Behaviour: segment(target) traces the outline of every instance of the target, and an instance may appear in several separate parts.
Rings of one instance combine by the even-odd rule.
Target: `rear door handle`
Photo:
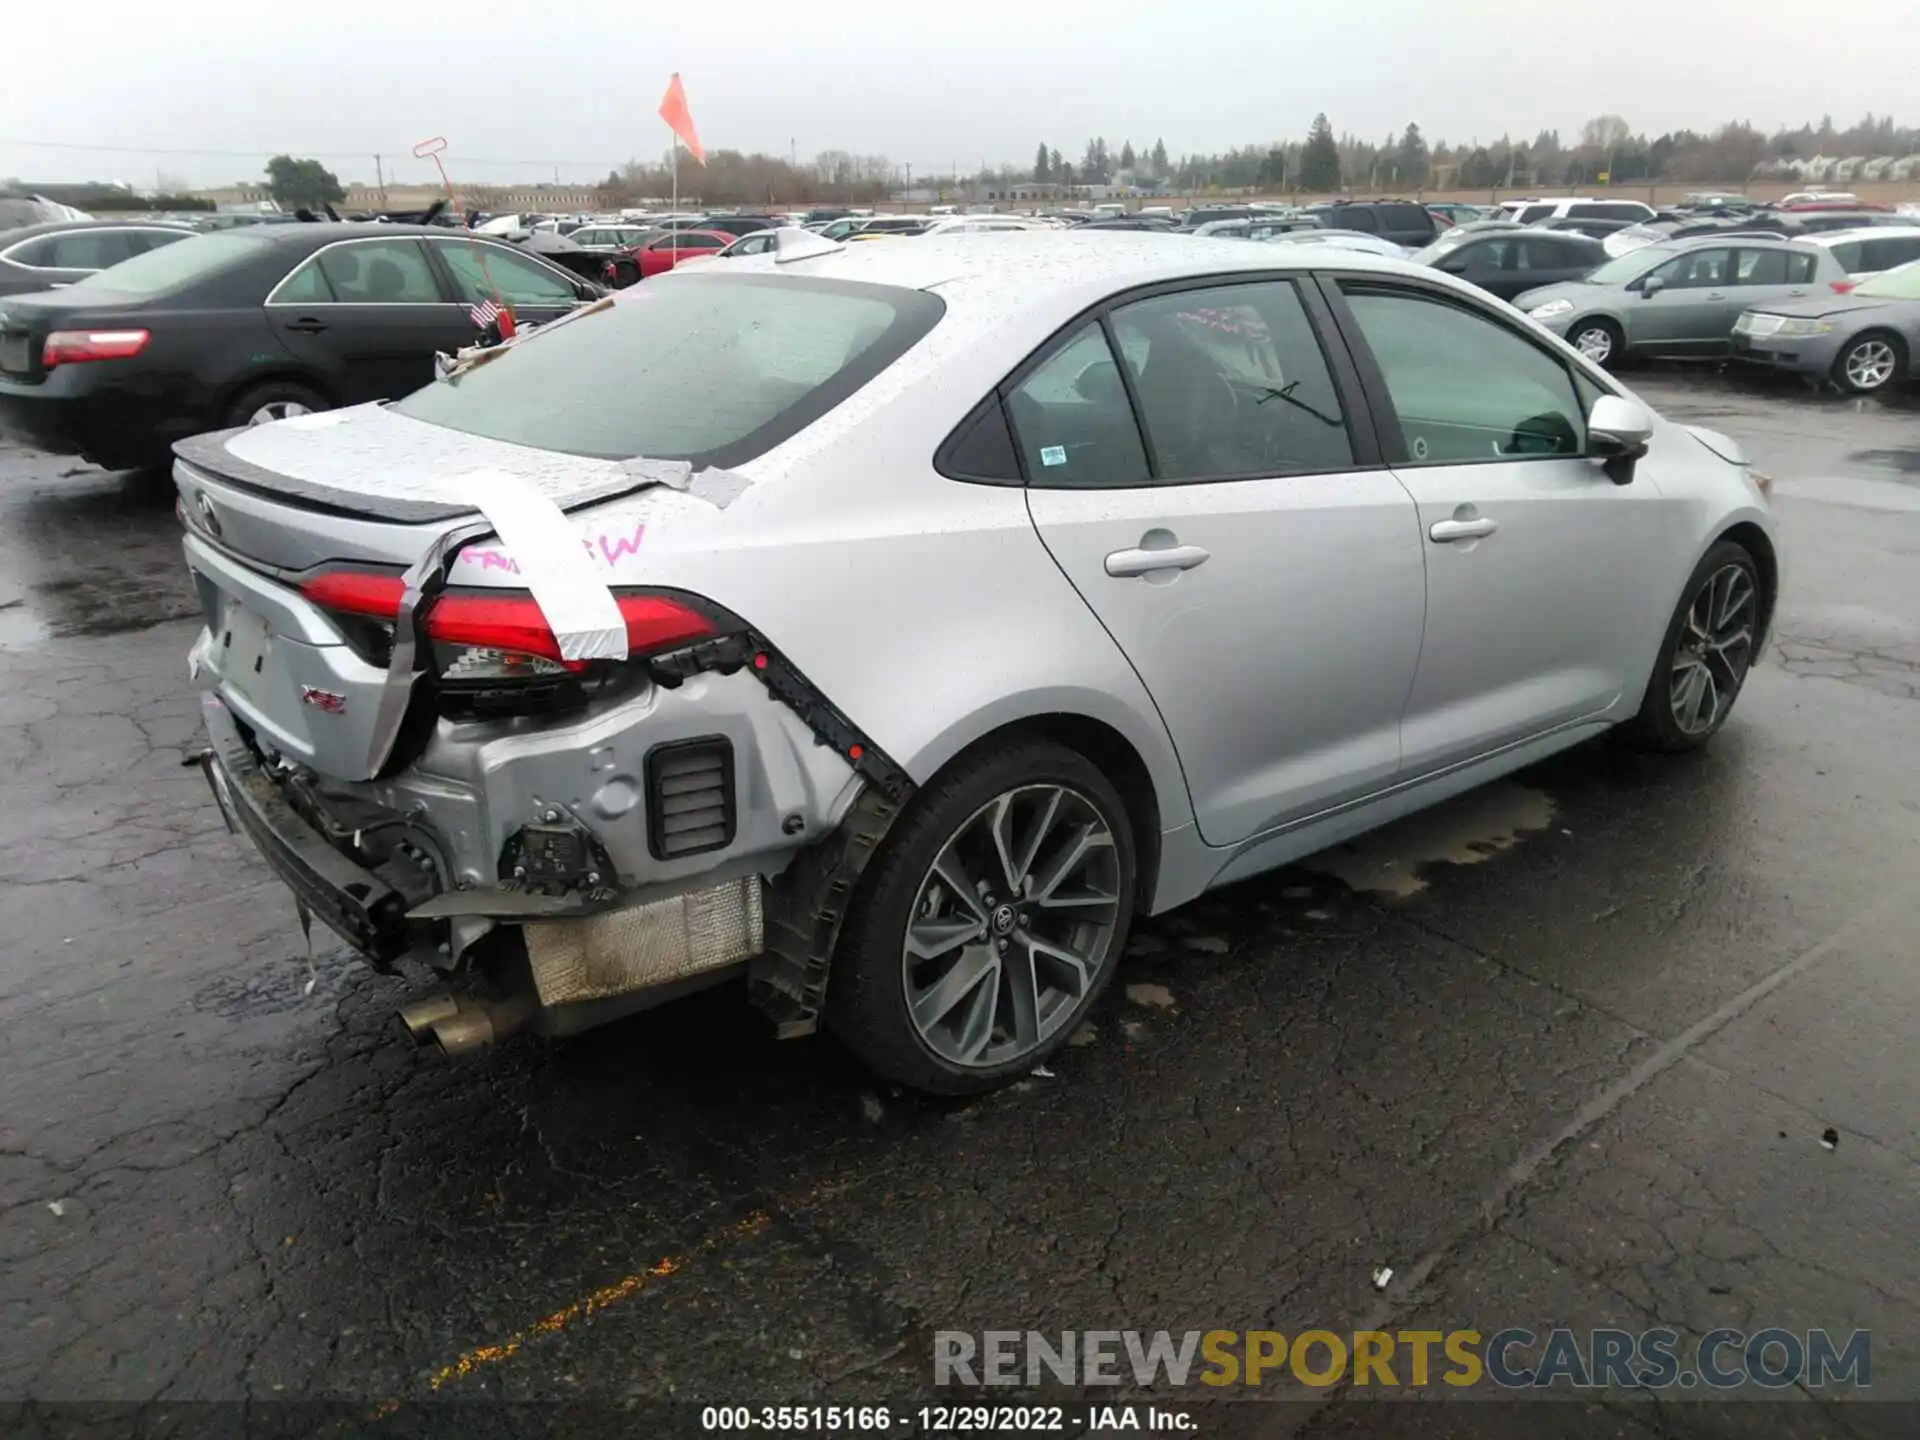
[[[1709,292],[1705,298],[1709,300],[1724,300],[1726,297],[1724,292]]]
[[[314,317],[300,317],[287,323],[288,330],[309,334],[316,334],[325,331],[328,327],[327,323]]]
[[[1448,543],[1460,540],[1485,537],[1495,533],[1498,527],[1497,522],[1490,518],[1483,518],[1468,520],[1444,520],[1433,523],[1429,529],[1430,538],[1437,543]]]
[[[1196,545],[1180,545],[1162,549],[1128,549],[1109,553],[1104,560],[1107,575],[1121,578],[1141,576],[1165,570],[1190,570],[1210,559],[1210,551]]]

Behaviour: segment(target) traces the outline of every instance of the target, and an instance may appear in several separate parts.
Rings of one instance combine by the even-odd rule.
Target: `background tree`
[[[1339,189],[1341,180],[1341,166],[1339,150],[1327,116],[1322,112],[1316,116],[1303,149],[1299,179],[1301,188],[1314,192],[1329,192]]]
[[[1582,147],[1594,149],[1604,154],[1620,147],[1632,134],[1631,128],[1623,118],[1616,114],[1609,113],[1589,119],[1582,127],[1580,143]]]
[[[1130,141],[1124,141],[1119,157],[1118,165],[1120,170],[1130,172],[1136,170],[1137,158]]]
[[[1151,171],[1155,178],[1165,178],[1169,172],[1169,159],[1163,140],[1157,139],[1153,148],[1150,159]]]
[[[335,175],[314,159],[296,159],[284,153],[272,158],[265,167],[269,182],[268,189],[273,199],[283,207],[318,209],[326,204],[344,201],[345,191]]]
[[[1061,152],[1056,148],[1049,151],[1049,172],[1056,182],[1068,183],[1068,172]]]
[[[1049,154],[1048,148],[1043,141],[1037,149],[1032,172],[1032,178],[1037,183],[1046,183],[1050,177]]]
[[[1431,172],[1431,154],[1418,125],[1409,123],[1399,143],[1396,159],[1399,185],[1417,189],[1425,184]]]

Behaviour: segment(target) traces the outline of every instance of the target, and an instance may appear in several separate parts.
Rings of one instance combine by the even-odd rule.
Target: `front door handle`
[[[1433,523],[1429,530],[1430,538],[1437,543],[1445,543],[1488,536],[1494,533],[1498,527],[1497,522],[1489,517],[1467,520],[1444,520]]]
[[[300,317],[287,323],[287,329],[300,333],[311,334],[317,334],[325,331],[328,327],[325,321],[312,317]]]
[[[1177,545],[1162,549],[1133,548],[1109,553],[1105,558],[1105,570],[1108,575],[1121,578],[1142,576],[1161,571],[1193,569],[1210,558],[1210,551],[1196,545]]]
[[[1724,292],[1709,292],[1705,298],[1709,300],[1724,300],[1726,297]]]

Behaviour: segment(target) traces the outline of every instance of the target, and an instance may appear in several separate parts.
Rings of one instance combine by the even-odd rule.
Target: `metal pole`
[[[670,253],[672,257],[671,266],[677,266],[678,209],[677,168],[678,142],[676,135],[671,144],[671,190],[670,213],[673,225]]]

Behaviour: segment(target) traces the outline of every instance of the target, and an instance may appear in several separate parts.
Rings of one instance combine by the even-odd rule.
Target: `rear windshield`
[[[400,414],[463,432],[578,456],[616,459],[642,456],[724,467],[742,463],[790,437],[854,393],[931,330],[945,308],[937,296],[915,290],[815,278],[708,274],[657,281],[624,292],[610,305],[530,337],[505,356],[409,395],[392,407]]]
[[[161,294],[183,287],[229,265],[256,257],[272,240],[230,231],[204,234],[152,250],[101,270],[74,285],[75,289],[106,290],[125,295],[148,296]]]

